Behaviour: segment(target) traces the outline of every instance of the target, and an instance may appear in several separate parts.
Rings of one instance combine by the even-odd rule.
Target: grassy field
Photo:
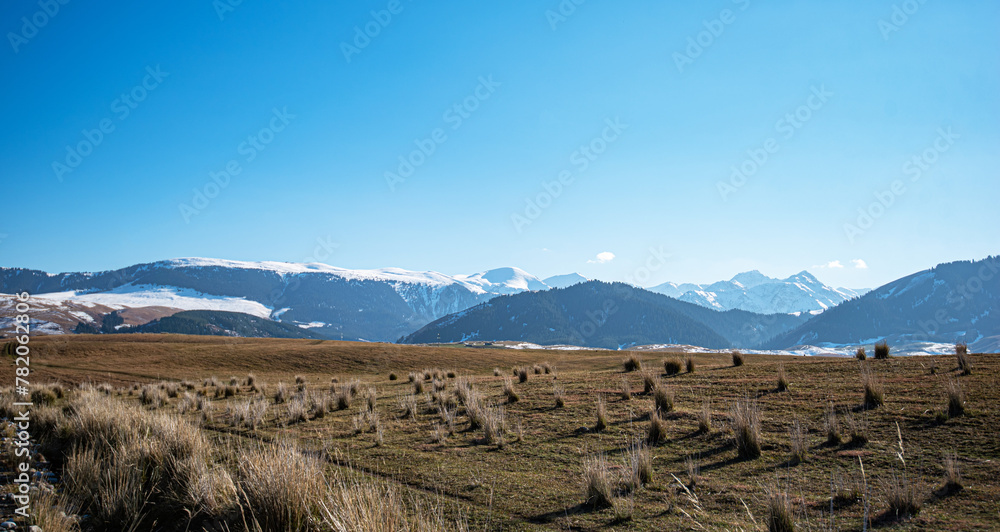
[[[167,416],[198,428],[211,447],[205,467],[230,471],[239,492],[243,451],[292,441],[297,454],[320,458],[324,476],[342,486],[376,486],[404,507],[414,522],[421,513],[433,516],[410,528],[490,530],[766,530],[788,517],[797,530],[861,530],[866,513],[871,526],[894,530],[995,530],[1000,527],[1000,388],[997,377],[1000,355],[974,354],[971,374],[961,375],[954,356],[867,360],[745,355],[743,365],[735,366],[731,353],[693,355],[694,372],[688,372],[686,355],[637,352],[642,368],[625,371],[627,353],[603,351],[539,351],[313,341],[143,335],[132,337],[69,336],[33,339],[32,381],[62,384],[63,397],[53,399],[47,430],[66,431],[86,405],[102,400],[142,415]],[[760,444],[742,459],[735,438],[747,433]],[[307,518],[300,526],[337,529],[320,515]],[[873,396],[866,407],[862,373],[872,377]],[[949,416],[949,385],[964,394]],[[749,426],[744,431],[734,406],[748,407]],[[946,461],[961,477],[946,488]],[[65,456],[47,456],[61,478]],[[680,373],[666,374],[664,360],[680,361]],[[68,456],[71,450],[51,444],[42,449]],[[597,431],[599,402],[604,405],[603,428]],[[12,385],[13,369],[0,381],[0,385]],[[192,519],[178,515],[179,531]],[[206,530],[213,526],[205,519],[193,521]]]

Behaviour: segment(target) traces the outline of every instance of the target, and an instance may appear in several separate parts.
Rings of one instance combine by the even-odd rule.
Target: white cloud
[[[613,253],[605,251],[597,254],[596,256],[596,260],[589,260],[586,262],[591,263],[602,264],[610,262],[616,257]]]
[[[869,267],[863,259],[854,259],[851,261],[856,269],[866,269]]]
[[[844,266],[839,260],[835,260],[821,266],[823,268],[837,269],[841,269],[845,267]]]

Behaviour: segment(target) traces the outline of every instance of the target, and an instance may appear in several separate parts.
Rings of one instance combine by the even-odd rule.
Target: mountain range
[[[703,285],[687,283],[679,284],[667,282],[648,289],[651,291],[716,310],[728,310],[737,309],[761,313],[809,313],[818,314],[843,302],[867,293],[866,289],[857,290],[830,287],[822,283],[806,270],[784,279],[772,278],[754,270],[741,273],[729,280]]]
[[[0,332],[12,332],[13,297],[1,295],[24,291],[32,293],[32,330],[52,334],[91,330],[112,332],[133,331],[203,330],[215,334],[296,335],[294,329],[269,327],[260,319],[298,328],[309,337],[372,341],[503,340],[611,347],[649,343],[685,343],[715,348],[740,347],[779,349],[802,345],[843,346],[874,341],[948,343],[963,338],[974,349],[1000,342],[1000,325],[993,310],[998,296],[996,257],[981,260],[950,263],[908,276],[868,292],[827,287],[806,271],[784,279],[774,279],[755,271],[741,273],[730,280],[706,285],[663,284],[648,290],[624,284],[590,281],[577,273],[540,279],[518,268],[500,268],[469,275],[449,275],[398,269],[352,270],[315,263],[250,262],[196,258],[166,260],[97,273],[51,273],[19,268],[0,268]],[[603,321],[599,333],[582,334],[609,300],[620,310]],[[184,311],[209,311],[213,313],[178,316],[176,320],[163,319]],[[247,317],[234,317],[224,313],[239,313]]]

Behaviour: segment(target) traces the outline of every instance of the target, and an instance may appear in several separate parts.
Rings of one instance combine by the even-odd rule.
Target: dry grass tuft
[[[693,357],[688,356],[690,357],[687,357],[685,362],[686,368],[687,373],[695,373],[696,369],[696,364],[693,358]]]
[[[554,394],[555,404],[557,408],[563,408],[565,405],[565,390],[558,385],[554,385],[553,394]]]
[[[966,399],[964,391],[959,383],[953,380],[949,380],[946,385],[948,400],[948,405],[947,409],[949,418],[959,417],[965,414],[965,405]]]
[[[623,401],[627,401],[631,400],[632,396],[631,387],[627,376],[623,375],[622,378],[622,387],[620,393],[621,398]]]
[[[654,389],[653,394],[655,409],[659,414],[664,414],[673,410],[674,406],[674,393],[666,386],[660,385]]]
[[[857,416],[853,415],[849,410],[845,414],[845,422],[850,437],[849,444],[853,446],[864,446],[869,440],[869,424],[867,414],[863,413]]]
[[[890,355],[890,348],[887,341],[883,340],[883,341],[876,343],[874,349],[874,359],[888,359]]]
[[[944,489],[945,493],[950,494],[956,493],[960,491],[964,488],[962,481],[961,474],[956,454],[950,453],[944,457],[943,465],[945,473],[945,478]]]
[[[789,384],[784,366],[785,365],[778,365],[777,388],[777,392],[784,392],[788,390]]]
[[[524,383],[528,380],[529,374],[529,368],[525,367],[517,368],[517,375],[519,383]]]
[[[668,437],[666,421],[661,417],[658,411],[654,409],[650,412],[649,416],[650,424],[648,428],[646,440],[651,444],[658,444],[664,442]]]
[[[791,502],[786,492],[774,488],[767,491],[767,526],[769,532],[794,532],[795,528],[794,523]]]
[[[745,362],[744,356],[741,352],[737,351],[733,351],[731,354],[733,367],[743,366]]]
[[[861,379],[864,392],[863,406],[866,408],[875,408],[884,405],[884,398],[883,389],[870,366],[865,363],[861,363]]]
[[[867,359],[867,356],[865,348],[863,346],[858,348],[855,354],[855,358],[858,360],[863,361]]]
[[[796,418],[789,429],[790,445],[791,453],[789,462],[792,464],[798,464],[806,461],[808,448],[807,441],[807,435],[808,429]]]
[[[841,443],[842,439],[838,417],[833,404],[829,402],[824,413],[824,430],[826,434],[828,445],[838,445]]]
[[[704,398],[701,409],[697,412],[698,429],[698,433],[706,434],[710,432],[712,425],[711,402],[711,398]]]
[[[643,367],[642,362],[638,355],[634,354],[630,354],[623,362],[623,368],[625,372],[641,371]]]
[[[921,499],[915,484],[909,480],[905,473],[901,476],[892,471],[889,478],[882,481],[882,488],[888,507],[887,515],[899,519],[917,515],[921,508]]]
[[[584,461],[583,476],[586,498],[585,503],[594,508],[601,509],[611,507],[613,503],[615,491],[615,480],[604,455],[586,457]]]
[[[603,396],[598,395],[596,402],[596,407],[595,411],[596,417],[596,423],[593,429],[598,432],[603,431],[607,426],[607,416],[605,402]]]
[[[635,441],[629,448],[627,454],[627,459],[629,467],[629,476],[624,483],[627,490],[633,491],[651,482],[653,470],[650,449],[648,445],[640,441]]]
[[[505,380],[503,388],[503,393],[508,403],[515,403],[519,401],[520,397],[514,387],[512,380],[508,376]]]
[[[958,367],[962,375],[971,375],[973,370],[973,364],[971,356],[968,352],[967,344],[961,342],[956,344],[955,349]]]
[[[680,373],[683,366],[680,360],[675,358],[671,358],[664,361],[664,369],[666,375],[675,375]]]
[[[659,377],[650,371],[642,371],[643,389],[643,393],[648,395],[654,391],[660,384]]]
[[[734,433],[734,442],[739,458],[744,459],[757,459],[761,453],[761,443],[762,439],[759,406],[755,400],[751,400],[747,395],[739,399],[732,404],[730,411],[732,429]]]

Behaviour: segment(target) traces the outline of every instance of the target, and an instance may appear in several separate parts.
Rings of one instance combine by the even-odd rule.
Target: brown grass
[[[606,429],[608,425],[606,407],[604,399],[602,395],[598,395],[596,401],[595,414],[596,418],[596,422],[593,430],[599,432]]]
[[[967,345],[961,342],[956,344],[955,350],[958,367],[962,375],[971,375],[973,370],[973,363],[971,355],[969,354]]]
[[[946,385],[948,401],[947,410],[949,418],[959,417],[965,414],[965,407],[966,399],[965,394],[960,384],[954,380],[949,380]]]
[[[664,361],[664,366],[665,374],[669,376],[679,374],[682,370],[683,366],[681,361],[675,358],[671,358]]]
[[[767,494],[767,515],[766,524],[769,532],[794,532],[795,528],[791,503],[787,493],[776,488],[771,488]]]
[[[743,366],[745,363],[745,357],[741,352],[737,351],[733,351],[731,354],[732,364],[735,367]]]
[[[890,348],[887,342],[883,340],[883,341],[876,343],[874,349],[874,358],[878,360],[888,359],[890,355]]]
[[[630,354],[622,363],[625,372],[641,371],[643,367],[641,359],[638,355],[634,354]]]
[[[757,401],[746,396],[733,402],[730,408],[730,421],[733,432],[733,441],[739,459],[754,459],[760,457],[762,437],[761,431],[760,412]]]

